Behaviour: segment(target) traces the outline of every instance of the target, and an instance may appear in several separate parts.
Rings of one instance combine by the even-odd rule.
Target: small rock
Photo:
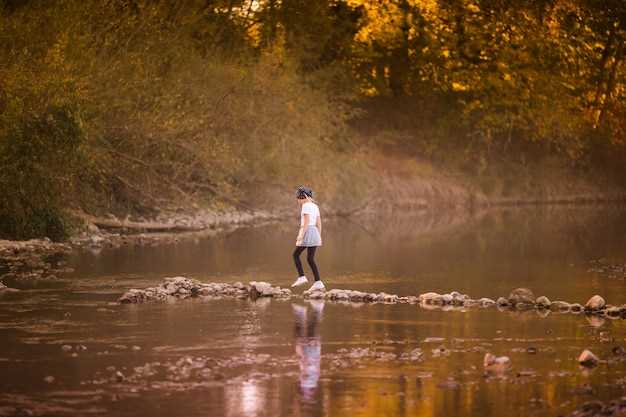
[[[454,299],[452,295],[450,294],[444,294],[441,296],[441,300],[442,300],[444,304],[450,304],[452,303]]]
[[[123,382],[125,379],[125,377],[123,373],[119,371],[116,371],[115,376],[115,380],[118,382]]]
[[[606,315],[613,317],[616,317],[620,315],[621,314],[621,310],[620,308],[615,306],[610,306],[612,307],[608,307],[605,311]]]
[[[493,300],[489,298],[482,298],[478,300],[482,308],[483,307],[490,307],[496,304],[496,301]]]
[[[504,297],[500,297],[496,300],[496,304],[499,306],[504,307],[502,306],[507,306],[509,305],[509,301],[505,298]]]
[[[549,308],[551,304],[551,301],[545,296],[540,296],[535,300],[535,304],[536,304],[538,308]]]
[[[568,303],[564,301],[557,300],[550,303],[550,309],[554,311],[567,311],[571,309],[571,305]]]
[[[533,293],[530,289],[524,288],[516,288],[509,294],[508,301],[510,304],[515,306],[519,303],[532,305],[535,301],[535,297]]]
[[[574,303],[570,305],[570,310],[573,312],[580,312],[584,310],[584,308],[581,304],[577,303]]]
[[[433,292],[427,292],[429,293],[420,294],[418,298],[420,302],[420,303],[431,304],[441,304],[443,303],[443,299],[441,295],[437,293]]]
[[[604,308],[606,304],[605,300],[600,296],[598,295],[594,295],[589,299],[585,305],[585,310],[595,311],[600,310]]]
[[[44,379],[45,382],[49,384],[51,384],[55,382],[55,377],[51,376],[46,376]]]
[[[479,300],[470,299],[468,298],[469,299],[465,299],[461,305],[462,305],[465,307],[470,307],[481,306],[481,304]]]
[[[511,362],[510,358],[506,356],[498,357],[490,353],[486,353],[484,357],[483,364],[485,369],[490,371],[501,372],[508,371],[511,367]]]
[[[423,355],[423,351],[419,348],[416,348],[411,351],[402,355],[401,355],[400,359],[404,360],[413,361],[418,361],[422,359]]]
[[[599,361],[599,358],[589,350],[585,349],[580,355],[578,359],[579,364],[584,365],[582,366],[592,367],[597,365]]]
[[[65,344],[67,345],[62,345],[61,348],[63,351],[68,352],[72,350],[73,349],[71,345],[69,345]]]

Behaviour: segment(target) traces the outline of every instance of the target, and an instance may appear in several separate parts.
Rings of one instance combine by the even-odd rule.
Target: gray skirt
[[[305,229],[302,241],[298,246],[303,247],[314,247],[322,245],[321,236],[318,229],[315,225],[310,225]]]

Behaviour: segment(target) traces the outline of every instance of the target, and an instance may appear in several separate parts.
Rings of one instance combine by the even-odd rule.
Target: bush
[[[67,224],[63,209],[68,195],[72,193],[73,184],[72,175],[79,159],[80,147],[84,137],[80,121],[75,111],[63,106],[50,106],[40,114],[23,114],[20,119],[13,122],[0,138],[0,188],[2,195],[0,202],[0,237],[24,239],[46,236],[54,240],[60,240],[67,236]]]

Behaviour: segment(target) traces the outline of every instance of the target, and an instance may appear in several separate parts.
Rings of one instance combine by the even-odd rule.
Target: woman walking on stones
[[[322,229],[321,218],[319,208],[313,199],[313,191],[309,188],[300,185],[296,191],[297,200],[301,206],[301,220],[299,232],[296,241],[296,247],[293,253],[294,262],[299,275],[291,287],[296,287],[307,283],[308,281],[305,275],[300,258],[301,253],[306,249],[307,251],[307,261],[313,273],[315,281],[309,290],[324,290],[325,287],[319,276],[319,271],[315,262],[315,255],[317,248],[322,245],[321,233]]]

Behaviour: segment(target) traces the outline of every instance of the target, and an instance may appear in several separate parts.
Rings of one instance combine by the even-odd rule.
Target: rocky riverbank
[[[619,306],[610,305],[599,295],[592,296],[584,305],[560,300],[551,301],[545,296],[536,297],[531,290],[524,288],[515,289],[506,297],[500,297],[496,300],[485,298],[476,299],[456,291],[445,294],[428,292],[415,296],[402,296],[384,293],[369,293],[358,291],[341,289],[304,291],[301,296],[294,294],[291,290],[272,285],[266,282],[234,283],[204,283],[184,277],[164,278],[164,282],[157,286],[144,289],[130,289],[117,300],[121,304],[150,302],[199,297],[222,297],[247,298],[272,297],[282,299],[301,298],[313,300],[325,300],[334,302],[359,303],[412,304],[417,305],[422,309],[461,310],[472,308],[496,308],[501,311],[512,310],[535,310],[545,315],[551,312],[593,315],[611,318],[626,318],[626,304]]]
[[[248,210],[226,209],[222,210],[196,209],[192,211],[165,211],[151,219],[141,218],[131,218],[120,219],[111,215],[104,218],[91,216],[83,213],[74,213],[84,223],[85,227],[71,238],[69,242],[73,247],[95,250],[125,246],[140,245],[153,246],[161,244],[174,243],[184,239],[196,238],[212,236],[222,232],[253,224],[263,224],[277,219],[280,214],[259,210]]]
[[[72,271],[65,265],[65,256],[70,253],[72,248],[68,244],[52,242],[48,239],[35,239],[37,240],[19,241],[14,241],[0,240],[0,278],[4,283],[9,282],[15,279],[37,279],[41,278],[54,279],[60,274]]]

